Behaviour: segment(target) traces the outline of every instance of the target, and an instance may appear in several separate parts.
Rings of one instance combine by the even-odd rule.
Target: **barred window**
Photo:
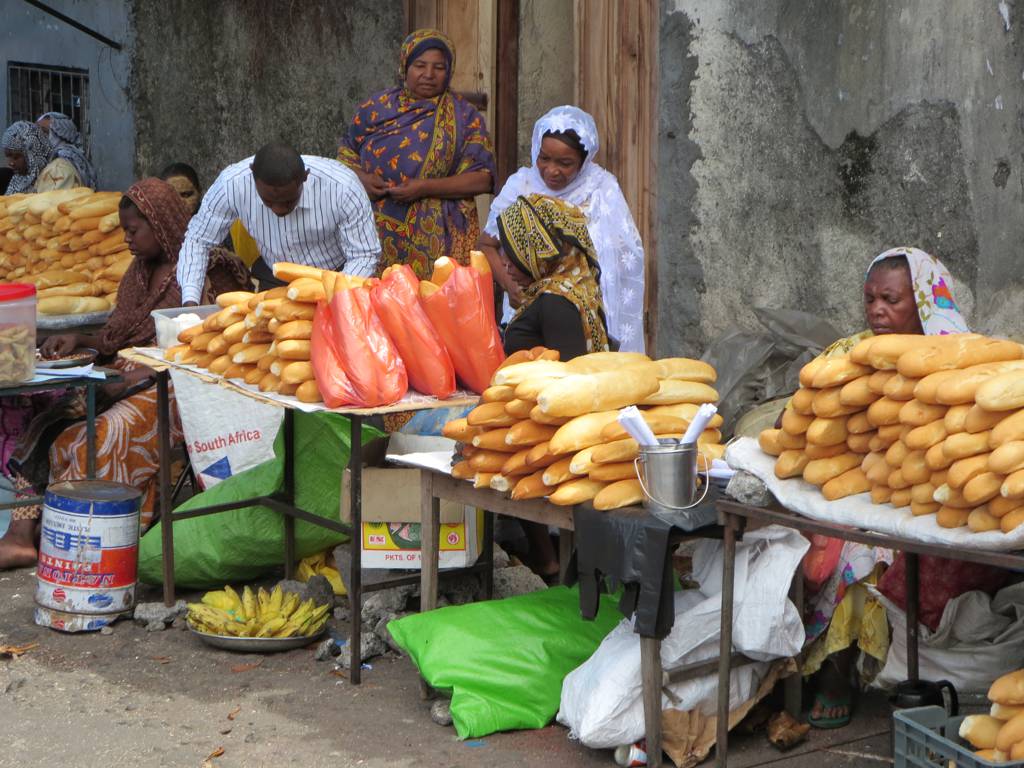
[[[43,66],[18,62],[8,62],[8,106],[7,125],[19,120],[34,121],[42,114],[48,112],[60,112],[72,118],[81,132],[84,142],[88,146],[88,74],[86,70],[55,66]]]

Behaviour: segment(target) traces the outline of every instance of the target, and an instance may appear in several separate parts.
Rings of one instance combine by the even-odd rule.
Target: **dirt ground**
[[[373,660],[358,688],[335,674],[333,662],[315,662],[312,648],[268,656],[244,655],[208,648],[184,629],[149,633],[129,620],[117,623],[111,633],[64,634],[33,625],[34,571],[0,572],[0,644],[39,643],[18,659],[0,659],[0,766],[41,766],[59,761],[80,768],[120,766],[202,766],[210,755],[222,748],[224,753],[207,761],[214,768],[296,765],[369,768],[507,766],[511,768],[557,765],[561,768],[615,765],[610,751],[594,751],[570,741],[560,725],[460,742],[452,729],[435,725],[429,717],[429,702],[421,701],[415,669],[407,658],[390,655]],[[795,768],[829,766],[888,765],[888,709],[869,699],[853,727],[827,733],[815,732],[806,744],[786,756],[769,747],[761,735],[736,736],[730,765],[742,768],[771,764]],[[141,600],[159,600],[156,590],[144,589]]]

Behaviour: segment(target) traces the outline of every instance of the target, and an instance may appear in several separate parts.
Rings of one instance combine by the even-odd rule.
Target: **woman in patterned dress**
[[[427,29],[412,33],[402,44],[398,86],[376,94],[360,106],[339,148],[338,159],[357,173],[372,202],[382,249],[379,271],[394,264],[409,264],[420,278],[429,277],[436,259],[446,255],[465,265],[480,231],[474,195],[492,193],[496,166],[484,118],[467,100],[449,89],[456,56],[451,41],[439,31]]]
[[[49,337],[41,349],[45,355],[63,356],[79,348],[96,348],[101,364],[118,370],[124,381],[107,384],[98,394],[96,430],[97,452],[96,478],[128,484],[143,491],[142,520],[144,527],[151,522],[156,498],[156,478],[159,466],[156,393],[151,370],[116,357],[119,349],[155,344],[156,332],[151,310],[182,305],[175,270],[189,216],[177,192],[164,181],[150,177],[134,184],[120,201],[121,224],[134,259],[121,281],[117,306],[98,335],[70,334]],[[85,477],[87,449],[84,396],[81,389],[60,393],[55,402],[29,424],[3,469],[16,488],[29,497],[43,490],[48,483]],[[34,565],[36,557],[35,540],[39,506],[15,508],[8,531],[0,540],[0,569]],[[242,264],[218,249],[211,253],[208,271],[208,297],[248,286],[248,275]],[[181,430],[173,407],[172,440],[181,440]]]

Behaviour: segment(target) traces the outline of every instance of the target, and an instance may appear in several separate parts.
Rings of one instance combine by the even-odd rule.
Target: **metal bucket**
[[[698,472],[697,468],[698,446],[694,443],[683,444],[672,438],[661,438],[658,446],[641,446],[635,466],[644,496],[643,506],[655,514],[675,518],[679,512],[683,512],[697,506],[706,496],[709,484],[705,476],[702,493],[698,494],[697,482]]]
[[[65,631],[78,631],[99,629],[135,607],[141,492],[129,486],[108,481],[80,480],[53,484],[46,491],[42,515],[36,596],[36,623]]]

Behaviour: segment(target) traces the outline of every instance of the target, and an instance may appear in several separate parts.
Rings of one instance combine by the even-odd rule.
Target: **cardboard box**
[[[362,529],[361,540],[362,566],[368,568],[419,569],[421,564],[420,539],[420,489],[419,470],[398,468],[364,468],[362,476]],[[476,562],[483,547],[483,512],[442,498],[439,540],[439,567],[443,569],[466,567]],[[343,474],[341,501],[341,518],[343,522],[351,522],[349,487],[349,470]]]

